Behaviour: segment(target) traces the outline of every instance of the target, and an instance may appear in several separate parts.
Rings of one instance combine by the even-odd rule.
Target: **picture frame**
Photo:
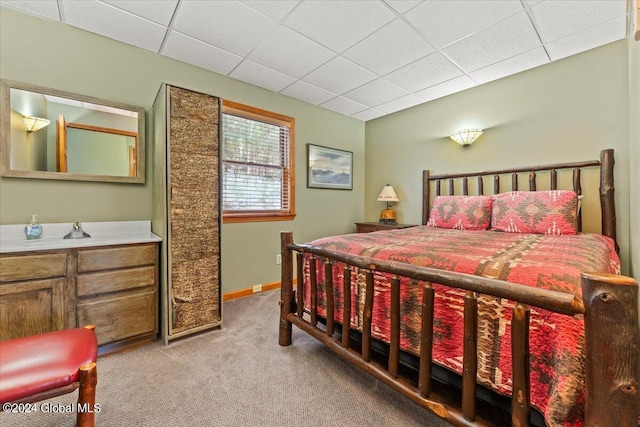
[[[313,188],[328,189],[353,190],[353,153],[349,151],[341,150],[308,143],[307,146],[307,188]]]

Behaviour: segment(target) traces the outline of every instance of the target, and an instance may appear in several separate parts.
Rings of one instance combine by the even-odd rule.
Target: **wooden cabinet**
[[[4,340],[63,329],[68,326],[68,320],[66,314],[69,302],[65,295],[67,279],[67,256],[65,252],[58,253],[5,255],[0,257],[0,340]]]
[[[155,339],[158,331],[157,256],[157,244],[142,244],[117,247],[86,249],[79,250],[77,256],[77,325],[95,324],[98,344],[106,348],[117,347],[121,344]]]
[[[161,332],[165,345],[170,340],[221,325],[222,319],[220,240],[221,220],[220,178],[220,130],[221,114],[219,98],[169,85],[162,85],[154,104],[154,176],[152,232],[163,238],[162,257]]]
[[[158,330],[158,243],[140,243],[114,246],[70,249],[42,252],[30,252],[0,255],[0,340],[4,340],[90,324],[95,324],[100,354],[135,344],[156,339]]]
[[[385,230],[389,230],[407,228],[416,226],[416,224],[386,224],[374,222],[360,222],[356,224],[356,233],[366,233]]]

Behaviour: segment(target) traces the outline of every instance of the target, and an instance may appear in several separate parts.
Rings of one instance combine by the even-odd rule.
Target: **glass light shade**
[[[394,202],[398,202],[399,200],[392,186],[388,185],[386,185],[382,190],[377,200],[377,201]]]
[[[451,135],[450,134],[450,138],[459,144],[463,146],[469,145],[473,143],[484,131],[480,129],[464,129],[466,130],[461,130]]]
[[[49,125],[50,124],[50,120],[42,118],[30,116],[23,116],[24,125],[27,133],[35,132]]]

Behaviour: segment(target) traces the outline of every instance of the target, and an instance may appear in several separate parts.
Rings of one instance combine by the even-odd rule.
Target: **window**
[[[293,156],[294,152],[294,118],[225,100],[223,104],[222,167],[222,184],[223,218],[224,222],[239,222],[281,220],[290,220],[295,217]]]

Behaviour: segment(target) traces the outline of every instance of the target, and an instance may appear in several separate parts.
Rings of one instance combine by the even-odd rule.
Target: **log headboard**
[[[443,181],[448,187],[447,195],[455,195],[455,188],[461,188],[462,195],[473,195],[469,191],[469,184],[470,178],[476,180],[476,195],[484,195],[484,177],[493,181],[493,194],[500,194],[500,182],[501,176],[511,176],[511,190],[534,191],[544,188],[538,188],[537,176],[539,172],[549,173],[549,190],[559,189],[557,176],[558,170],[573,170],[573,189],[578,195],[582,195],[581,172],[582,168],[598,167],[600,171],[600,182],[599,191],[601,210],[601,229],[602,234],[616,241],[616,220],[614,198],[614,178],[613,174],[614,162],[614,149],[607,149],[601,151],[599,160],[577,162],[487,171],[465,173],[430,175],[428,170],[423,170],[423,206],[422,225],[426,224],[429,218],[431,194],[432,188],[436,196],[443,194]],[[520,188],[518,184],[518,173],[529,173],[528,182],[528,189]],[[578,231],[582,231],[582,215],[579,211],[577,225]],[[616,242],[616,251],[618,247]]]

